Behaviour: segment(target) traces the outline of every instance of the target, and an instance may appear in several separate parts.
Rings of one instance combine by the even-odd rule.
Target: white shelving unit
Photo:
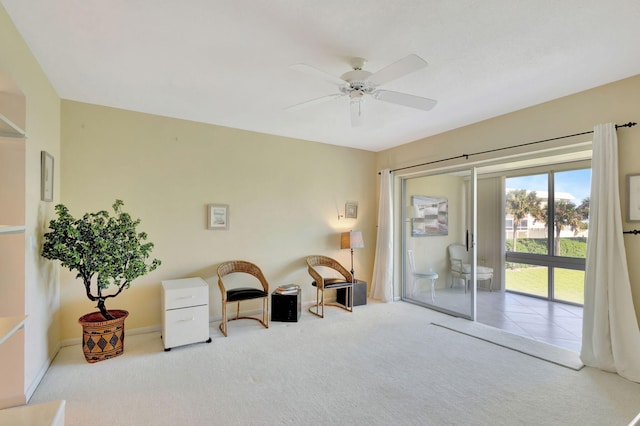
[[[10,336],[22,327],[27,316],[8,317],[0,317],[0,344],[4,343]],[[23,233],[25,230],[25,226],[9,225],[0,225],[0,234],[12,234]]]
[[[27,349],[25,334],[22,330],[26,328],[25,295],[25,225],[26,192],[21,188],[26,188],[26,99],[21,88],[0,68],[0,179],[2,186],[0,193],[0,246],[4,254],[0,260],[0,276],[3,283],[0,294],[3,303],[0,315],[0,404],[0,424],[22,425],[43,424],[61,424],[64,420],[60,403],[43,405],[14,407],[18,404],[23,404],[27,396],[25,392],[25,353]]]
[[[6,317],[0,317],[0,344],[4,343],[9,337],[23,326],[26,319],[27,315],[22,316]],[[0,234],[10,234],[23,233],[25,230],[25,226],[7,225],[0,225]]]

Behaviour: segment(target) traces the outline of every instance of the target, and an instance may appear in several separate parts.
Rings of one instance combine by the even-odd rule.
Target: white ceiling
[[[636,0],[320,0],[0,0],[52,83],[61,98],[295,138],[378,151],[634,75],[640,74],[640,2]],[[283,108],[338,91],[333,84],[289,68],[302,62],[336,76],[350,70],[349,59],[356,56],[368,58],[364,69],[373,72],[412,53],[424,58],[430,66],[383,86],[388,89],[439,100],[434,110],[426,112],[367,98],[365,125],[351,128],[348,101],[344,98],[292,111]]]

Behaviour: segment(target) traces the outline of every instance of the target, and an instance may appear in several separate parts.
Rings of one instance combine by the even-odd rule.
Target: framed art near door
[[[412,198],[412,204],[415,217],[411,217],[411,236],[414,237],[448,235],[448,199],[445,197],[437,197],[414,195]]]
[[[640,221],[640,174],[633,174],[627,176],[628,198],[628,221]]]
[[[54,157],[45,151],[41,151],[41,200],[49,202],[53,201],[53,189],[54,167]]]

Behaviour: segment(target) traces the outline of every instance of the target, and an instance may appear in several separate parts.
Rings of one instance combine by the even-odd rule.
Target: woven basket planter
[[[94,363],[121,355],[124,349],[124,341],[125,335],[124,322],[129,314],[126,310],[109,310],[108,312],[115,318],[112,320],[105,320],[100,312],[93,312],[80,317],[78,321],[82,325],[83,331],[83,339],[82,346],[86,361],[90,363]]]

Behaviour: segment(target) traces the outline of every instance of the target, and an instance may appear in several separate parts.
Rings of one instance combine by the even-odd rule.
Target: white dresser
[[[209,335],[209,290],[208,285],[202,278],[185,278],[187,279],[166,280],[162,282],[162,335],[165,351],[169,351],[173,347],[194,343],[203,342],[211,343],[211,339]]]

